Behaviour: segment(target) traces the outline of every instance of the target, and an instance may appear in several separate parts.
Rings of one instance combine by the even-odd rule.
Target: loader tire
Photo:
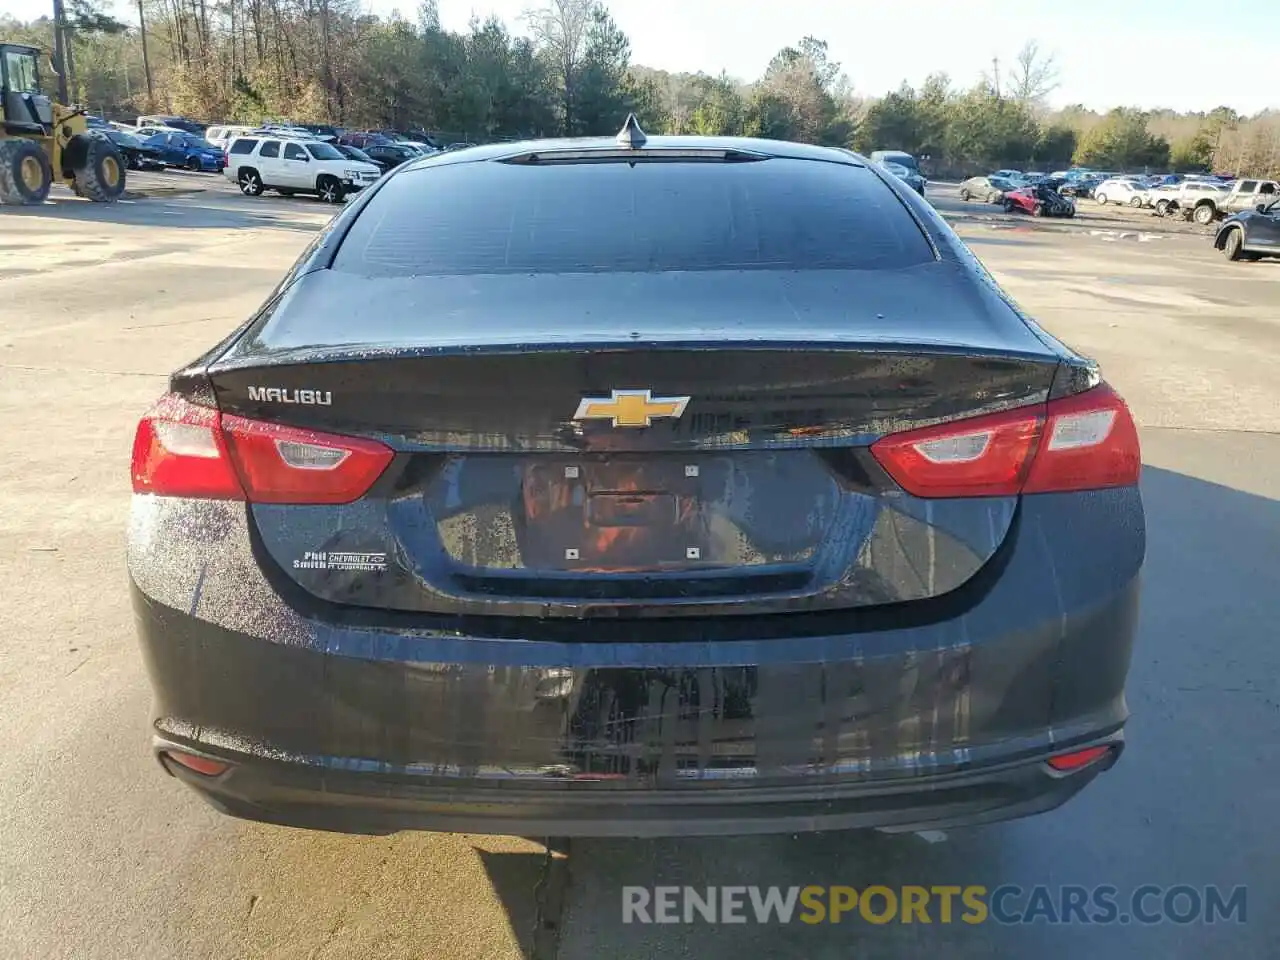
[[[88,134],[77,134],[69,143],[67,149],[75,191],[78,195],[95,202],[115,202],[124,194],[126,176],[126,164],[122,155],[114,143],[104,136]]]
[[[39,144],[29,139],[19,137],[0,140],[0,203],[11,205],[39,204],[44,202],[48,195],[52,184],[52,170],[47,156]]]

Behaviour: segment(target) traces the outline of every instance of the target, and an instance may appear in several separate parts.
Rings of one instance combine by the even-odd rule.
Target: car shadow
[[[544,852],[523,852],[491,851],[477,847],[475,850],[508,917],[509,925],[519,944],[521,955],[529,960],[547,960],[554,955],[555,944],[559,934],[560,911],[557,906],[564,892],[565,866],[562,860],[553,870]]]
[[[670,956],[806,958],[1035,957],[1039,960],[1146,956],[1267,955],[1268,923],[1253,912],[1249,922],[1126,923],[1134,892],[1144,884],[1245,887],[1259,905],[1280,891],[1280,867],[1258,839],[1280,795],[1273,772],[1280,761],[1280,698],[1274,690],[1280,659],[1275,627],[1280,611],[1274,571],[1280,568],[1280,502],[1165,469],[1146,467],[1142,483],[1149,533],[1143,614],[1128,689],[1132,717],[1127,728],[1129,748],[1119,764],[1058,811],[1005,824],[916,835],[853,832],[752,837],[641,840],[579,839],[569,844],[569,886],[559,958]],[[1015,912],[1025,908],[1037,885],[1046,886],[1053,911],[1032,923],[966,922],[958,896],[950,923],[942,922],[939,898],[932,898],[929,923],[903,922],[901,911],[885,923],[870,922],[854,911],[837,923],[756,923],[748,901],[746,923],[623,923],[623,887],[769,886],[932,887],[943,885],[1019,888],[1003,902]],[[1120,909],[1112,923],[1051,923],[1063,909],[1064,886],[1114,886]]]
[[[95,203],[77,198],[49,200],[40,205],[0,208],[0,217],[65,220],[86,223],[106,223],[148,227],[207,229],[237,229],[270,228],[312,233],[319,231],[340,208],[323,205],[316,201],[314,207],[293,203],[289,206],[278,206],[289,201],[255,200],[228,193],[198,191],[125,200],[109,204]]]

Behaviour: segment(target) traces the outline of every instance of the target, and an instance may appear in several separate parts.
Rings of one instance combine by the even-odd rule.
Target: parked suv
[[[1098,184],[1093,191],[1093,198],[1098,204],[1103,205],[1110,203],[1139,207],[1143,206],[1146,189],[1145,185],[1134,179],[1126,177],[1119,177],[1106,180]]]
[[[1177,190],[1168,197],[1157,200],[1156,209],[1166,215],[1180,215],[1187,219],[1194,219],[1201,224],[1208,224],[1222,216],[1232,207],[1231,199],[1234,195],[1232,189],[1226,185],[1215,181],[1196,181],[1188,179],[1179,185]]]
[[[299,192],[314,194],[326,202],[341,203],[346,195],[374,183],[382,173],[377,166],[347,158],[330,143],[272,136],[241,136],[234,139],[228,151],[225,173],[247,196],[257,196],[267,189],[272,189],[287,197]]]
[[[1280,197],[1280,184],[1272,180],[1242,179],[1233,182],[1230,186],[1230,191],[1224,203],[1218,205],[1217,213],[1223,216],[1256,210],[1259,205],[1268,205]]]
[[[1275,199],[1274,191],[1270,202],[1260,202],[1252,209],[1239,212],[1228,218],[1219,229],[1215,238],[1215,248],[1222,250],[1229,260],[1255,260],[1263,256],[1280,257],[1280,199]]]

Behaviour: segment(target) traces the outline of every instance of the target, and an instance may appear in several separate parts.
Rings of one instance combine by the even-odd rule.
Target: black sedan
[[[101,133],[113,141],[124,157],[127,165],[131,169],[163,169],[160,150],[128,132],[109,127],[99,128]]]
[[[259,313],[170,378],[169,392],[139,422],[133,452],[128,561],[136,619],[154,691],[153,747],[163,767],[226,813],[261,821],[366,833],[414,828],[543,836],[735,833],[869,827],[902,830],[999,820],[1046,811],[1066,801],[1120,757],[1145,540],[1137,433],[1126,405],[1091,364],[1020,315],[926,201],[880,166],[832,148],[737,138],[645,137],[632,125],[618,139],[490,144],[417,160],[363,193],[318,237]]]
[[[345,158],[371,164],[378,167],[380,171],[384,173],[391,169],[391,165],[384,161],[379,161],[360,148],[335,142],[334,146]]]
[[[1280,200],[1274,200],[1267,204],[1259,204],[1253,209],[1235,214],[1223,221],[1216,234],[1214,244],[1216,249],[1221,250],[1229,260],[1256,260],[1265,256],[1280,257]]]
[[[370,143],[360,148],[373,160],[386,170],[392,169],[404,163],[421,158],[423,155],[417,150],[410,146],[394,143]]]

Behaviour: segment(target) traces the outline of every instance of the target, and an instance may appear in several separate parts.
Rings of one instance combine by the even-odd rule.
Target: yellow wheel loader
[[[59,105],[40,92],[38,67],[40,54],[39,48],[0,41],[0,204],[38,204],[46,200],[54,177],[63,180],[78,195],[94,201],[109,202],[119,199],[125,188],[126,164],[117,146],[106,136],[89,129],[83,110]]]

